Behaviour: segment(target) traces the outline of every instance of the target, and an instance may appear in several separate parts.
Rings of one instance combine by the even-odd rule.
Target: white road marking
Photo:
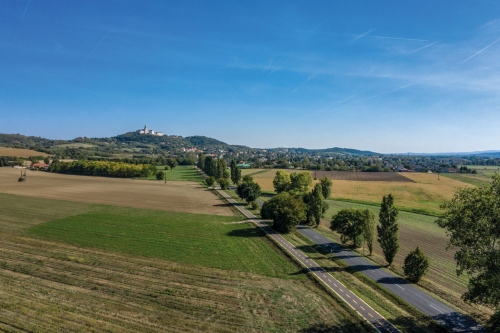
[[[354,298],[353,301],[355,304],[358,304],[356,300]]]
[[[398,284],[395,285],[398,286],[400,289],[405,290],[405,289]]]
[[[442,314],[444,314],[444,312],[439,309],[435,307],[431,304],[429,304],[429,306],[438,311]]]
[[[369,316],[373,318],[373,315],[370,313],[368,313]]]
[[[364,311],[366,311],[361,305],[360,308]]]

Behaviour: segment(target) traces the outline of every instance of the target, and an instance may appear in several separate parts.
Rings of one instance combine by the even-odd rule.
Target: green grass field
[[[268,245],[264,235],[256,227],[249,223],[239,223],[242,217],[234,217],[168,212],[129,208],[95,205],[91,211],[59,219],[38,225],[28,229],[28,234],[52,240],[65,242],[74,245],[113,251],[215,268],[235,270],[283,278],[290,277],[297,269]]]
[[[460,173],[450,174],[446,173],[441,175],[446,177],[476,186],[481,186],[485,184],[491,183],[492,177],[496,173],[500,173],[500,167],[496,166],[466,166],[470,169],[474,169],[477,170],[477,174],[458,174]]]
[[[173,169],[165,171],[166,181],[188,181],[197,182],[205,185],[204,179],[198,171],[192,166],[178,166]],[[143,179],[157,180],[155,175]],[[163,166],[158,166],[157,169],[159,170],[163,170],[166,168]]]

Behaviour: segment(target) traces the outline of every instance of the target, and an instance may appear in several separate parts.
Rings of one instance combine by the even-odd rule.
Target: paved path
[[[366,258],[357,254],[306,226],[298,226],[297,231],[315,243],[324,247],[336,257],[340,259],[345,263],[383,286],[425,314],[431,317],[452,332],[484,332],[484,328],[475,321],[456,311],[417,288],[403,279],[395,275],[391,272],[372,262]]]
[[[231,203],[243,214],[251,220],[259,227],[276,243],[283,249],[293,258],[303,266],[310,270],[313,275],[324,285],[331,290],[343,300],[362,317],[372,325],[378,332],[385,333],[400,333],[400,331],[357,296],[338,281],[306,255],[290,243],[270,227],[244,208],[227,194],[223,191],[218,189],[218,192]]]

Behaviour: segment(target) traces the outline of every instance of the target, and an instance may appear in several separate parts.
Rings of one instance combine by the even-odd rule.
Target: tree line
[[[132,164],[120,162],[92,161],[85,161],[63,162],[55,160],[50,165],[49,171],[53,172],[67,174],[112,177],[125,178],[140,177],[148,177],[156,173],[156,169],[154,166],[147,164]]]

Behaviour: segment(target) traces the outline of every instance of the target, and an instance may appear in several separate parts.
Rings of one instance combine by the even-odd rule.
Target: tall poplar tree
[[[232,160],[230,166],[231,174],[231,178],[232,182],[236,185],[240,182],[241,178],[241,170],[237,165],[236,160]]]
[[[397,223],[398,211],[394,206],[394,200],[392,194],[387,195],[389,196],[384,196],[381,205],[379,216],[379,225],[377,225],[377,231],[378,235],[377,239],[382,249],[384,256],[390,268],[395,256],[399,249],[398,232],[399,227]]]

